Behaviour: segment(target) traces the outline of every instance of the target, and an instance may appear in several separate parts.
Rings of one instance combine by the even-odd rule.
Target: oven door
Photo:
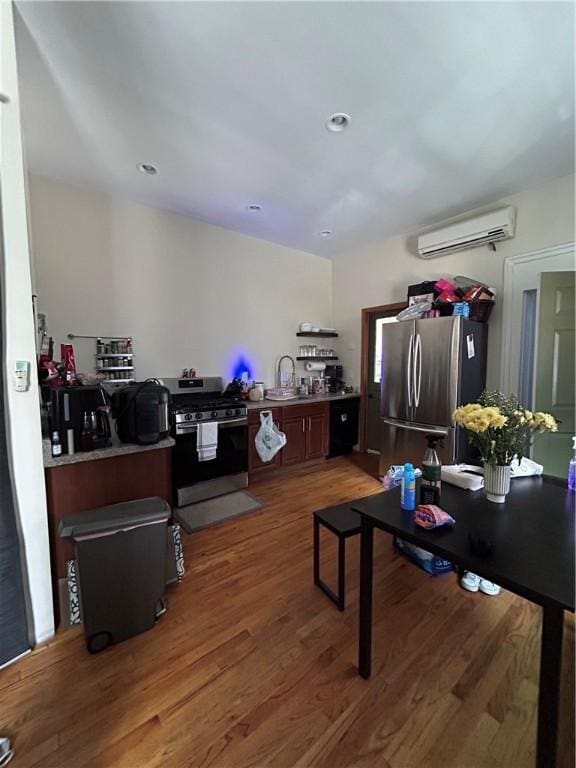
[[[199,461],[197,450],[197,430],[195,426],[191,426],[186,434],[175,436],[175,444],[173,448],[173,481],[175,489],[174,496],[178,507],[232,492],[248,485],[248,435],[247,418],[218,423],[218,445],[216,458],[208,461]]]

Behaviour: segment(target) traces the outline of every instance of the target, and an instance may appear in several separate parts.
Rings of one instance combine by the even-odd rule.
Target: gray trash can
[[[71,537],[75,540],[79,588],[87,647],[91,653],[99,652],[108,646],[151,628],[162,611],[166,579],[166,530],[171,511],[169,504],[158,496],[102,507],[65,518],[59,524],[60,537]]]

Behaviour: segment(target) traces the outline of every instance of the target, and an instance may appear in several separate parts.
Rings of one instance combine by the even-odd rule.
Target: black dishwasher
[[[332,401],[330,403],[330,430],[329,457],[339,456],[351,452],[354,446],[358,441],[359,407],[359,397],[354,397],[345,399]]]

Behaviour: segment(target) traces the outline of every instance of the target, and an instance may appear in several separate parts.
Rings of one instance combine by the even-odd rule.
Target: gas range
[[[172,431],[175,441],[172,451],[172,474],[176,506],[183,507],[208,499],[245,488],[248,482],[248,424],[246,404],[237,397],[222,394],[223,383],[221,378],[206,377],[191,379],[163,379],[163,384],[170,390]],[[198,449],[198,443],[202,436],[199,424],[217,422],[216,454],[206,460]]]
[[[170,389],[172,400],[172,419],[175,436],[187,434],[196,428],[200,422],[216,422],[220,424],[231,423],[242,424],[247,422],[247,407],[241,399],[236,397],[227,397],[222,395],[222,379],[218,377],[208,377],[191,379],[164,379],[164,384]]]

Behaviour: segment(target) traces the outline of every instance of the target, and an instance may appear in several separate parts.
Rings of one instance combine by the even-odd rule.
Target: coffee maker
[[[102,448],[111,445],[111,430],[108,416],[109,406],[109,398],[102,385],[87,386],[61,387],[52,390],[51,397],[49,418],[50,424],[50,432],[58,431],[62,448],[64,454],[73,453],[79,449],[82,430],[87,415],[93,432],[92,439],[93,448]]]
[[[343,367],[340,365],[326,365],[324,373],[325,379],[328,379],[327,392],[336,394],[344,388],[345,384],[343,377]]]

